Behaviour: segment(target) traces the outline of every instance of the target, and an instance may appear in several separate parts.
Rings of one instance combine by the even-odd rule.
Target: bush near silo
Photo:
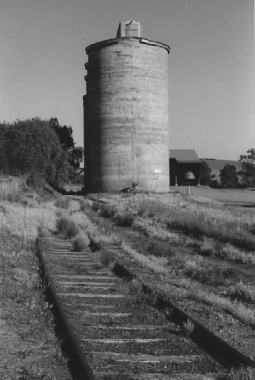
[[[114,205],[104,204],[100,207],[99,215],[106,218],[113,218],[117,211],[115,206]]]
[[[72,244],[72,248],[74,252],[82,252],[86,249],[85,248],[89,246],[90,242],[90,241],[87,235],[81,232],[79,232],[77,236],[73,239]]]
[[[100,211],[101,204],[99,202],[95,201],[93,201],[91,207],[92,211],[96,211],[96,213],[99,209]]]
[[[114,222],[115,222],[117,226],[127,227],[131,227],[133,224],[135,219],[134,215],[128,212],[124,213],[119,212],[115,214],[114,218]]]
[[[75,222],[70,218],[66,216],[62,216],[57,219],[56,224],[57,231],[63,236],[66,238],[71,239],[76,236],[79,232],[79,229]]]
[[[61,197],[56,200],[55,205],[58,208],[62,208],[67,210],[69,207],[71,200],[70,198],[65,197]]]

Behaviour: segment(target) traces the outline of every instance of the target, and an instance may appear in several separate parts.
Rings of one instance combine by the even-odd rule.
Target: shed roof
[[[171,159],[175,159],[179,162],[189,162],[196,163],[200,162],[199,158],[195,150],[191,149],[173,149],[169,150],[169,158]]]

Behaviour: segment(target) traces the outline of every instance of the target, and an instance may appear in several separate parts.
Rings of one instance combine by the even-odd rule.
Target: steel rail
[[[245,355],[229,344],[193,318],[189,314],[182,310],[170,301],[157,294],[157,299],[153,306],[162,311],[171,309],[173,311],[170,316],[166,316],[172,322],[181,326],[189,320],[194,324],[194,330],[189,335],[190,339],[195,342],[198,346],[202,348],[223,366],[228,369],[234,368],[238,368],[243,366],[248,367],[255,367],[255,360]],[[115,267],[113,267],[113,272],[121,278],[125,277],[129,279],[135,278],[142,283],[143,292],[148,295],[155,294],[155,291],[148,285],[143,283],[137,276],[133,274],[122,264],[116,261]]]

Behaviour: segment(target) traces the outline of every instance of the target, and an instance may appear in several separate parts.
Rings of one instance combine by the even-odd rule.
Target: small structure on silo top
[[[142,38],[142,26],[140,22],[130,20],[119,24],[116,38],[106,40],[90,45],[85,49],[89,59],[85,66],[87,72],[86,79],[86,94],[84,98],[84,140],[85,162],[85,192],[106,192],[119,191],[135,183],[146,191],[159,192],[169,191],[169,127],[168,94],[168,56],[171,48],[166,44]]]

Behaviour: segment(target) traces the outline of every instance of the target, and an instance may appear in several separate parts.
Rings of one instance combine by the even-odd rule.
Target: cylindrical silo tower
[[[85,188],[86,192],[111,191],[118,191],[135,183],[146,191],[159,192],[169,191],[169,160],[168,85],[168,56],[170,49],[168,45],[146,39],[141,37],[141,24],[134,21],[120,23],[116,38],[106,40],[90,45],[85,49],[89,59],[85,66],[87,70],[86,83],[86,95],[84,96]]]

